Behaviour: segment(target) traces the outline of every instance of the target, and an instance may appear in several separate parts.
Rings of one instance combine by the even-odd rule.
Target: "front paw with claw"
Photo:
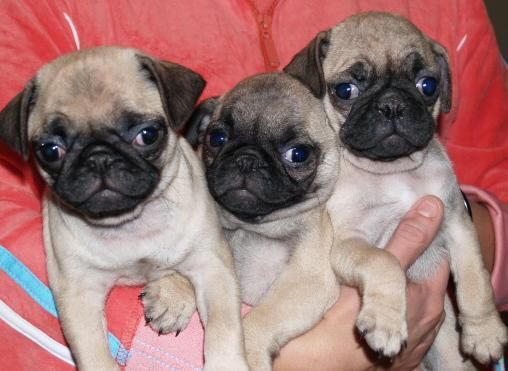
[[[146,322],[152,329],[160,334],[167,334],[173,332],[178,333],[186,328],[196,308],[194,292],[192,285],[187,279],[178,274],[173,274],[148,283],[143,290],[139,297],[143,304]]]
[[[407,331],[405,298],[404,294],[398,298],[390,295],[390,300],[380,297],[375,300],[366,300],[357,318],[356,325],[361,336],[364,337],[369,346],[380,355],[390,358],[395,357],[401,350],[406,342],[408,334]]]
[[[467,354],[471,355],[482,364],[488,364],[499,360],[503,354],[504,347],[507,343],[507,331],[506,327],[501,320],[495,309],[490,315],[481,318],[461,317],[462,331],[461,339],[463,351]]]

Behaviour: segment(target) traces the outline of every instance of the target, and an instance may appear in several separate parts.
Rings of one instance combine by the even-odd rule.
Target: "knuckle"
[[[443,322],[445,317],[445,313],[442,309],[436,308],[431,308],[429,314],[429,325],[433,327],[436,326],[440,327],[441,323]]]

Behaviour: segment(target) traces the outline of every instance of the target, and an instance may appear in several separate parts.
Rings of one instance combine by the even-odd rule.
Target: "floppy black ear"
[[[328,49],[331,31],[322,31],[302,50],[294,56],[292,60],[283,70],[288,74],[296,78],[309,87],[313,94],[319,99],[323,98],[326,92],[326,85],[322,65]]]
[[[14,97],[0,113],[0,139],[6,143],[16,152],[22,156],[24,160],[27,160],[29,155],[28,130],[28,118],[30,109],[34,101],[35,93],[35,85],[33,81],[30,81],[26,86],[23,91]]]
[[[184,135],[188,142],[194,147],[196,147],[203,142],[204,137],[204,133],[207,127],[210,122],[211,117],[214,111],[218,104],[218,97],[213,97],[204,101],[195,109],[187,123],[186,127],[184,131]]]
[[[433,51],[440,70],[440,104],[441,102],[440,110],[443,112],[448,112],[451,110],[452,100],[452,90],[451,71],[449,59],[448,54],[446,50],[442,45],[435,41],[431,39],[432,47]]]
[[[171,62],[158,60],[142,55],[137,55],[143,69],[146,69],[156,84],[160,93],[164,110],[168,118],[169,123],[174,130],[180,129],[185,123],[192,112],[194,106],[202,92],[206,84],[205,80],[197,73],[183,66]]]

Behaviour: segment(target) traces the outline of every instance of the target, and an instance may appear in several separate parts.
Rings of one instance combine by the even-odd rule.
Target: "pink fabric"
[[[132,342],[131,352],[131,356],[125,368],[126,371],[153,370],[154,369],[174,369],[183,371],[200,370],[203,366],[203,348],[204,332],[202,324],[197,313],[195,313],[186,329],[184,330],[176,337],[172,334],[160,336],[149,327],[142,323],[139,324],[134,338]],[[242,305],[242,315],[244,315],[252,308],[247,305]]]
[[[485,205],[489,211],[493,224],[495,236],[495,252],[494,265],[491,277],[491,281],[496,295],[496,301],[500,311],[508,311],[508,281],[506,278],[506,273],[508,265],[508,257],[506,253],[506,249],[508,245],[508,206],[501,204],[497,198],[492,194],[477,187],[469,185],[461,185],[462,190],[466,193],[469,200]]]
[[[2,321],[0,321],[0,332],[2,341],[0,341],[0,370],[5,371],[11,370],[14,371],[50,370],[69,371],[75,370],[75,368],[54,356],[48,354],[46,350],[38,346],[34,346],[34,343],[29,339],[18,334],[15,330],[8,326]],[[19,351],[13,352],[11,349],[16,349]]]
[[[150,327],[145,325],[144,322],[140,322],[135,332],[135,336],[132,342],[131,349],[131,356],[125,368],[126,371],[154,370],[155,369],[175,369],[183,371],[191,371],[203,368],[203,341],[204,331],[198,315],[195,313],[188,327],[184,330],[176,337],[172,334],[158,336]]]

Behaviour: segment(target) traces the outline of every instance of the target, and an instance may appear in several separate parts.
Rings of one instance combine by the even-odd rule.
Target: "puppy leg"
[[[200,317],[205,327],[204,355],[205,359],[205,371],[225,370],[238,371],[248,370],[245,354],[243,335],[240,313],[240,301],[239,288],[233,268],[233,261],[228,247],[225,241],[221,240],[214,252],[211,248],[205,249],[195,248],[193,254],[187,257],[185,261],[178,267],[180,272],[188,278],[194,287],[196,301]]]
[[[441,326],[433,344],[426,355],[423,362],[427,370],[434,371],[473,371],[477,369],[470,360],[465,358],[460,351],[460,335],[458,331],[458,324],[454,309],[449,297],[445,297],[444,308],[446,315],[445,319]]]
[[[195,294],[191,283],[184,277],[177,273],[173,273],[158,280],[147,283],[140,296],[144,306],[145,319],[152,329],[160,334],[167,334],[173,332],[179,332],[186,328],[192,316],[196,309]]]
[[[312,267],[306,267],[303,261],[291,263],[281,275],[274,285],[258,305],[247,314],[244,320],[244,331],[248,363],[251,369],[258,371],[268,371],[272,369],[272,359],[279,354],[280,348],[293,339],[311,329],[324,315],[338,297],[340,289],[335,276],[326,261],[309,260],[317,264]]]
[[[464,352],[473,356],[480,362],[486,364],[501,358],[504,346],[507,342],[507,332],[506,328],[501,320],[494,301],[494,297],[489,274],[484,266],[478,240],[471,222],[464,212],[459,217],[451,218],[448,227],[449,231],[447,245],[449,249],[451,270],[455,281],[457,301],[459,312],[459,321],[462,327],[461,345]]]
[[[104,310],[107,294],[111,286],[107,284],[106,280],[98,281],[95,276],[93,281],[83,277],[75,277],[59,276],[54,271],[51,280],[51,286],[54,293],[63,331],[76,362],[78,369],[84,371],[104,371],[121,370],[111,355],[107,339],[107,331],[106,320],[104,316]]]
[[[351,238],[334,245],[331,255],[332,267],[339,278],[341,282],[360,289],[362,296],[362,307],[356,323],[360,335],[364,336],[367,342],[372,349],[390,358],[398,354],[407,338],[406,309],[406,279],[405,274],[396,258],[388,252],[374,247],[361,238]]]
[[[244,327],[247,356],[251,368],[257,371],[272,370],[272,359],[279,353],[280,348],[296,337],[311,329],[322,317],[338,298],[340,290],[337,279],[329,263],[329,255],[333,240],[333,230],[329,217],[324,217],[320,226],[312,229],[310,225],[294,249],[289,263],[270,289],[261,300],[244,318]]]

